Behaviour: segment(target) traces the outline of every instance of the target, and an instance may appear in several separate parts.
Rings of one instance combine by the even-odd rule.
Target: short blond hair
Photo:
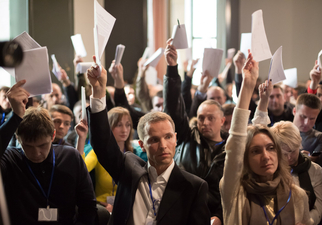
[[[271,129],[274,133],[280,145],[287,145],[290,149],[295,150],[297,150],[301,148],[302,147],[301,142],[302,144],[302,139],[300,135],[300,133],[297,127],[292,122],[288,121],[281,121],[279,122],[274,124],[274,125]]]
[[[175,125],[171,117],[165,113],[164,112],[160,112],[156,111],[154,112],[150,112],[146,114],[142,117],[140,119],[137,128],[138,135],[140,140],[143,141],[144,141],[144,137],[147,135],[148,131],[147,129],[149,124],[154,123],[156,123],[162,121],[169,121],[172,127],[174,132],[175,132]]]

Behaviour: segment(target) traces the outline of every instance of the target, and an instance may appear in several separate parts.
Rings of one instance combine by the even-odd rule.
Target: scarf
[[[298,175],[300,187],[305,190],[308,196],[309,200],[309,209],[312,210],[314,206],[316,200],[316,196],[313,189],[310,177],[308,173],[308,171],[311,166],[311,160],[307,157],[300,153],[298,159],[298,165],[294,167],[292,167],[293,171],[292,173]]]
[[[267,209],[264,196],[273,196],[274,200],[274,216],[285,204],[285,208],[283,209],[275,220],[277,225],[290,224],[295,224],[295,218],[293,202],[292,197],[291,197],[289,202],[287,203],[289,196],[289,191],[286,192],[283,187],[280,177],[278,175],[273,181],[269,181],[264,183],[259,183],[252,179],[248,182],[244,181],[242,183],[245,190],[247,194],[247,197],[242,214],[242,225],[268,224],[264,211],[262,207],[263,205],[266,211],[270,224],[273,220],[272,215],[268,213],[268,209]]]

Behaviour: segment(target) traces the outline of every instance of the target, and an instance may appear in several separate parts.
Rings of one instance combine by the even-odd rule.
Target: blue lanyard
[[[5,113],[3,111],[2,115],[1,124],[0,125],[2,125],[5,119]]]
[[[61,145],[63,139],[60,139],[58,143],[58,145]]]
[[[288,199],[286,203],[276,214],[272,221],[273,222],[270,222],[266,212],[265,207],[261,204],[261,200],[260,203],[261,205],[265,215],[268,223],[270,224],[268,225],[273,225],[273,224],[275,220],[279,215],[281,212],[286,206],[289,202],[291,197],[291,190],[290,190]]]
[[[51,176],[50,182],[47,195],[46,194],[39,181],[36,177],[31,168],[28,162],[24,153],[23,151],[22,153],[23,155],[26,163],[31,173],[35,179],[43,194],[46,197],[47,201],[47,208],[49,205],[49,197],[51,189],[53,179],[55,164],[55,153],[53,148],[53,166]]]
[[[156,200],[153,198],[152,193],[150,181],[149,176],[148,174],[148,183],[149,187],[150,195],[152,202],[153,206],[154,216],[156,216],[155,204]]]
[[[112,179],[112,183],[113,187],[112,192],[112,196],[114,196],[114,192],[116,183],[115,183],[114,179]]]
[[[214,145],[217,146],[225,142],[225,140],[224,140],[220,142],[216,144]]]

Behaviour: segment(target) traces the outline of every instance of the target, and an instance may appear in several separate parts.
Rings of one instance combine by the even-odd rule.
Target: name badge
[[[107,196],[107,203],[111,205],[114,205],[115,196]]]
[[[155,221],[156,218],[153,218],[148,216],[146,219],[146,221],[145,225],[156,225],[157,223],[156,219]]]
[[[57,208],[52,208],[46,207],[48,208],[39,208],[38,215],[38,221],[57,221],[58,213]]]

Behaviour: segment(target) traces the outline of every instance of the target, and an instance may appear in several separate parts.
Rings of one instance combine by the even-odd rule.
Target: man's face
[[[58,85],[54,85],[52,86],[53,90],[51,94],[46,95],[46,101],[51,102],[53,104],[59,104],[61,101],[62,93]]]
[[[198,120],[197,125],[198,129],[204,137],[208,138],[206,139],[217,141],[214,139],[218,138],[218,135],[220,135],[220,130],[225,121],[225,117],[223,117],[223,113],[221,111],[216,105],[211,105],[203,104],[199,106],[197,113],[197,118]]]
[[[124,88],[124,89],[129,105],[133,105],[135,102],[135,94],[134,89],[128,86],[127,86],[125,87]]]
[[[317,117],[320,111],[319,109],[313,109],[304,105],[294,106],[293,111],[294,118],[293,122],[298,128],[301,132],[306,132],[310,131],[313,127],[315,123]]]
[[[11,109],[11,106],[5,92],[3,91],[1,91],[0,94],[0,105],[3,110],[7,110]]]
[[[176,135],[171,124],[168,120],[164,120],[166,121],[161,121],[153,123],[147,124],[147,134],[144,138],[144,141],[139,141],[142,150],[147,152],[148,159],[151,165],[157,168],[167,168],[172,162],[175,152],[176,144],[177,138],[176,140]]]
[[[55,112],[51,113],[52,120],[53,120],[56,132],[56,137],[57,139],[61,139],[65,136],[66,136],[71,125],[71,118],[69,115],[58,112]]]
[[[154,96],[152,100],[153,107],[152,111],[158,111],[162,112],[163,110],[163,105],[164,99],[157,96]]]
[[[51,136],[41,137],[39,138],[35,141],[28,142],[21,138],[20,142],[23,149],[27,158],[34,163],[40,163],[44,161],[47,157],[50,151],[52,141],[54,140],[55,134],[54,134],[52,138]]]
[[[322,88],[318,88],[317,91],[317,96],[320,100],[320,101],[322,105]]]
[[[281,114],[282,113],[284,109],[284,105],[285,101],[284,99],[284,95],[281,89],[279,88],[273,88],[273,89],[269,98],[269,103],[268,107],[273,113],[275,112],[279,114],[279,113]]]
[[[222,105],[225,104],[226,101],[226,97],[223,91],[216,89],[210,89],[207,93],[207,100],[211,99],[216,101]]]
[[[284,91],[284,98],[285,102],[290,102],[290,99],[292,95],[292,88],[290,86],[286,85],[285,84]]]

